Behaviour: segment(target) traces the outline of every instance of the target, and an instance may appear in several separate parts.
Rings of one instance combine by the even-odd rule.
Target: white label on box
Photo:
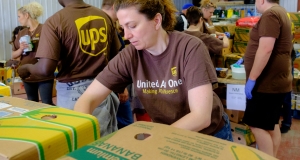
[[[10,104],[4,103],[0,103],[0,109],[6,108],[12,106]]]
[[[8,110],[20,113],[24,113],[30,111],[27,109],[17,107],[13,107],[8,109],[6,110]]]
[[[0,117],[4,117],[12,114],[11,112],[1,111],[0,112]]]
[[[245,111],[246,105],[246,96],[244,91],[245,87],[245,85],[239,85],[231,84],[227,84],[227,98],[226,96],[227,104],[227,109],[236,110]]]

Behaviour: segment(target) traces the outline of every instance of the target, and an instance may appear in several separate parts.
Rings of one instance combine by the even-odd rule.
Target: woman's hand
[[[20,44],[20,48],[18,48],[22,50],[22,51],[27,48],[29,47],[27,43],[25,42],[21,42]]]

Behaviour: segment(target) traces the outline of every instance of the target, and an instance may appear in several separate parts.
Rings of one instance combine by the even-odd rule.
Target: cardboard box
[[[244,115],[244,111],[233,110],[225,109],[225,113],[226,112],[228,116],[230,121],[232,122],[239,123],[241,120],[242,122],[242,119]]]
[[[300,91],[300,79],[298,78],[294,78],[292,84],[292,89],[293,93],[299,93]]]
[[[293,63],[294,67],[295,68],[299,70],[300,70],[300,58],[296,58]]]
[[[251,28],[241,27],[236,27],[235,30],[234,41],[244,41],[246,42],[250,40],[250,36]]]
[[[245,53],[247,48],[247,43],[249,42],[243,41],[234,41],[233,46],[233,52],[236,53],[240,53],[244,54]]]
[[[225,65],[224,63],[225,67],[223,68],[231,68],[231,65],[235,63],[241,58],[243,57],[243,54],[231,53],[233,54],[229,54],[224,56],[224,61]]]
[[[24,94],[26,93],[23,82],[22,81],[20,77],[15,77],[14,81],[12,85],[13,94],[17,95],[20,94]]]
[[[12,75],[13,70],[9,67],[4,67],[6,68],[0,68],[0,82],[4,83],[6,85],[11,85],[13,80],[13,73]]]
[[[4,86],[0,85],[0,95],[3,96],[11,96],[12,94],[11,95],[11,90],[10,86]]]
[[[250,145],[255,142],[255,138],[253,134],[248,126],[243,124],[239,124],[231,122],[230,125],[231,125],[231,129],[234,141],[234,142],[245,145]]]
[[[300,32],[300,13],[296,12],[289,12],[290,17],[292,22],[294,25],[295,30],[295,34],[299,34]]]
[[[233,44],[233,40],[231,39],[229,39],[229,46],[227,48],[223,48],[222,51],[222,55],[232,54],[230,53],[232,53]]]
[[[228,69],[229,68],[216,68],[217,77],[222,78],[226,78],[227,77]]]
[[[99,127],[98,120],[93,116],[58,107],[30,101],[18,98],[10,97],[1,97],[0,102],[0,159],[23,160],[49,160],[56,159],[62,156],[96,140],[99,138]]]
[[[225,32],[229,32],[230,33],[230,37],[231,37],[235,34],[235,30],[236,26],[235,24],[229,24],[225,25],[214,25],[216,31],[219,32],[224,33]]]
[[[60,160],[73,160],[78,159],[99,160],[108,159],[112,160],[116,159],[147,160],[193,160],[231,160],[235,159],[246,160],[244,159],[255,160],[266,159],[271,160],[276,159],[254,148],[232,142],[226,141],[215,137],[181,129],[166,125],[156,123],[139,121],[118,131],[79,149],[59,159]]]

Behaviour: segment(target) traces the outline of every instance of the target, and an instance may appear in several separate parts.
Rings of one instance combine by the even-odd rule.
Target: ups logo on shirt
[[[107,25],[106,21],[103,17],[97,16],[90,16],[86,17],[80,18],[75,21],[79,36],[79,45],[81,50],[85,53],[90,55],[91,56],[97,56],[107,50],[108,41],[107,40]]]
[[[177,67],[172,67],[171,70],[171,72],[173,76],[177,76]]]

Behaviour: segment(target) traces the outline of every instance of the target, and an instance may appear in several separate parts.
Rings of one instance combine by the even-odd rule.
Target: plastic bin
[[[246,74],[245,70],[244,65],[240,65],[240,68],[235,67],[232,65],[231,64],[232,74],[232,78],[235,79],[246,79]]]

